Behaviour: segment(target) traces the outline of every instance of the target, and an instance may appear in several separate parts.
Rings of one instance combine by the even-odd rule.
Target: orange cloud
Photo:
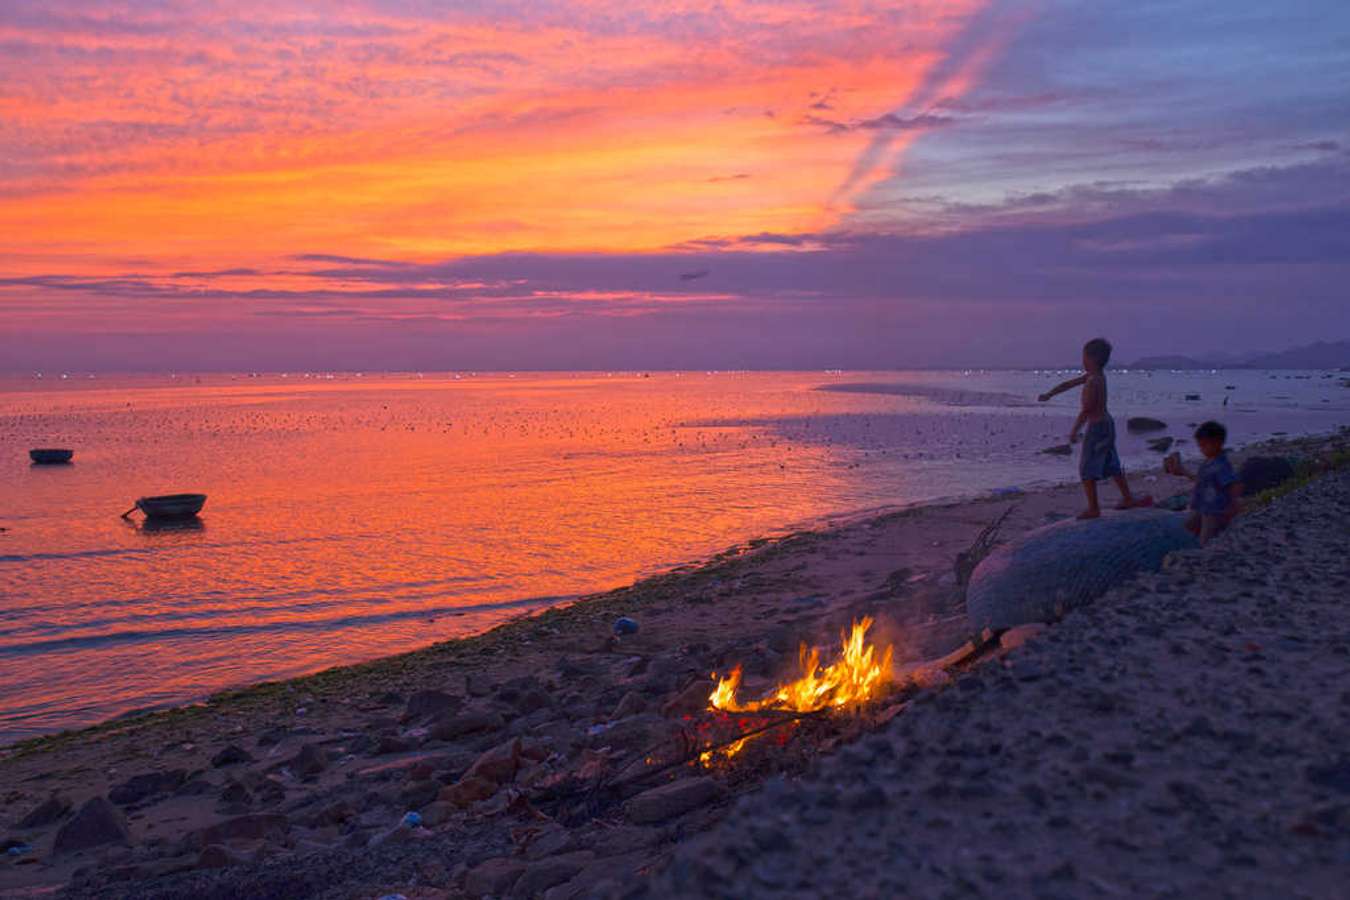
[[[864,121],[904,108],[931,85],[981,3],[931,1],[893,5],[813,2],[694,4],[547,3],[503,6],[503,14],[425,18],[398,2],[345,5],[341,14],[295,12],[280,4],[187,4],[178,12],[135,13],[118,4],[98,13],[84,3],[35,4],[0,17],[0,41],[10,48],[0,65],[0,154],[12,162],[0,171],[0,244],[9,249],[6,275],[54,272],[90,275],[136,267],[158,275],[188,268],[247,267],[306,251],[415,260],[519,250],[627,252],[657,249],[708,235],[814,231],[830,226],[845,211],[833,200],[876,133],[831,131],[819,120]],[[978,76],[984,56],[967,52],[966,62],[941,79],[942,96],[958,94]],[[917,137],[917,130],[881,138],[890,152]]]

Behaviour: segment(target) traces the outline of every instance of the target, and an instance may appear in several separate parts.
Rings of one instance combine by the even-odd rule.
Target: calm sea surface
[[[851,512],[1075,478],[1075,462],[1036,451],[1062,441],[1076,410],[1076,394],[1042,406],[1033,398],[1064,373],[699,373],[616,374],[52,377],[0,379],[0,608],[0,742],[95,722],[134,709],[200,698],[218,689],[390,654],[480,630],[529,610],[708,556],[735,543]],[[1186,436],[1186,424],[1220,416],[1238,444],[1280,433],[1327,431],[1350,421],[1350,392],[1330,373],[1116,373],[1111,395],[1127,465],[1157,465],[1159,457],[1123,431],[1126,415],[1153,414]],[[137,496],[182,491],[209,494],[199,527],[158,530],[118,518]],[[29,466],[28,448],[65,445],[78,451],[70,467]]]

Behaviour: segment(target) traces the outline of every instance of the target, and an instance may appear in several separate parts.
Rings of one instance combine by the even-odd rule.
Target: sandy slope
[[[1208,550],[1184,554],[1163,572],[1117,590],[996,663],[979,667],[894,721],[891,726],[836,755],[799,783],[775,783],[742,802],[713,832],[680,848],[672,866],[652,885],[651,896],[753,897],[758,896],[1141,896],[1344,897],[1350,861],[1350,474],[1341,471],[1244,520]]]

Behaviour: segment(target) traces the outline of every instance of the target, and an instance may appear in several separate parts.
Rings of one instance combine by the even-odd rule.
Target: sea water
[[[700,559],[749,539],[816,525],[834,516],[1076,479],[1076,459],[1038,452],[1065,439],[1076,410],[1076,393],[1043,405],[1034,398],[1068,372],[837,372],[759,373],[655,373],[166,375],[9,377],[0,382],[0,726],[0,742],[87,724],[136,709],[194,700],[226,688],[396,653],[484,630],[509,618]],[[1127,468],[1157,469],[1161,457],[1123,427],[1130,415],[1161,417],[1181,439],[1203,418],[1223,419],[1238,445],[1282,433],[1326,432],[1350,421],[1350,391],[1334,373],[1112,372],[1111,399]],[[163,526],[118,517],[140,495],[203,492],[210,496],[199,522]],[[74,448],[72,466],[32,466],[26,450],[43,445]]]

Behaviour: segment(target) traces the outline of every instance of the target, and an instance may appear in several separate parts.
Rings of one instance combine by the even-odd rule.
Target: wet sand
[[[694,763],[644,775],[656,750],[677,747],[710,688],[709,673],[743,662],[750,690],[766,687],[793,668],[799,641],[831,646],[839,629],[861,614],[878,617],[878,635],[894,642],[901,672],[945,655],[969,637],[953,572],[954,560],[987,524],[1011,509],[1001,534],[1010,537],[1078,510],[1082,492],[1070,485],[1031,494],[920,508],[734,549],[706,566],[675,572],[498,628],[477,638],[213,698],[212,702],[19,745],[0,759],[0,809],[10,841],[28,847],[0,861],[0,890],[21,895],[66,888],[72,896],[329,897],[586,896],[601,884],[643,886],[654,871],[661,891],[690,876],[680,846],[723,819],[737,796],[776,798],[759,790],[766,776],[800,774],[836,746],[839,766],[916,718],[904,710],[887,730],[850,745],[835,734],[812,749],[809,741],[775,765],[733,766],[708,775]],[[967,688],[950,689],[920,666],[932,704],[963,705]],[[1076,650],[1113,662],[1114,638],[1108,632]],[[955,719],[929,750],[969,743]],[[1186,483],[1163,476],[1137,486],[1164,497]],[[640,633],[615,639],[611,626],[621,614],[639,621]],[[1082,661],[1076,657],[1044,684],[1073,678]],[[1308,502],[1301,493],[1278,504],[1283,511]],[[410,809],[420,813],[420,825],[399,825]],[[1106,694],[1128,697],[1132,688],[1124,682]],[[1059,735],[1072,754],[1078,731]],[[1065,635],[1073,617],[1050,633]],[[1252,557],[1259,569],[1273,554]]]

